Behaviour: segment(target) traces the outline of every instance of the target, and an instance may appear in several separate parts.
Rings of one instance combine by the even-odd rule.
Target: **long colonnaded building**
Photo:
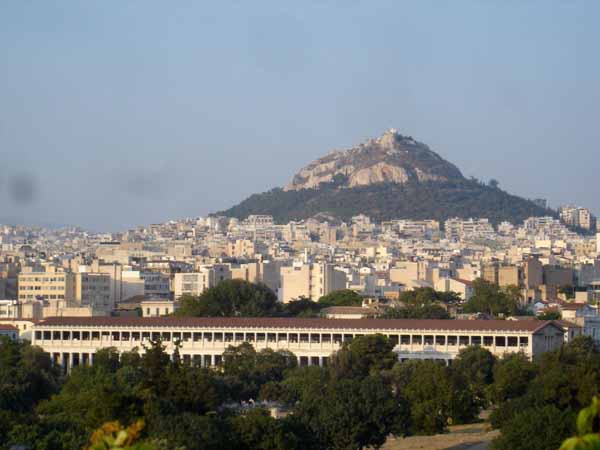
[[[330,357],[345,342],[362,335],[379,334],[387,336],[395,346],[399,360],[416,359],[428,359],[449,362],[467,345],[480,345],[498,356],[508,353],[522,352],[530,358],[535,358],[545,352],[559,348],[564,341],[564,331],[559,324],[550,321],[466,320],[366,319],[282,318],[152,317],[58,317],[42,320],[35,325],[32,342],[51,355],[54,362],[68,368],[83,364],[92,364],[96,351],[112,346],[120,352],[137,350],[143,353],[151,340],[161,340],[167,353],[172,355],[178,345],[180,355],[185,362],[206,366],[218,365],[228,346],[249,342],[259,351],[266,348],[291,351],[298,358],[299,365],[326,365]]]

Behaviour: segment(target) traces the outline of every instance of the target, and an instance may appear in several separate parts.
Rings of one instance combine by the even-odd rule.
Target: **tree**
[[[494,450],[542,450],[557,449],[565,437],[572,433],[574,414],[569,410],[561,410],[552,405],[547,405],[540,408],[528,408],[517,413],[513,419],[501,428],[501,435],[494,440],[493,446]]]
[[[452,367],[453,371],[461,374],[469,385],[482,407],[486,404],[487,391],[489,386],[493,383],[493,370],[497,359],[492,355],[490,351],[478,346],[470,346],[460,350],[459,354],[453,361]]]
[[[497,285],[482,279],[478,279],[473,282],[474,295],[468,300],[463,309],[465,312],[474,313],[485,313],[493,316],[522,314],[524,312],[520,309],[521,295],[519,287],[509,286],[502,289]]]
[[[493,374],[494,382],[492,388],[493,399],[497,402],[502,402],[522,396],[526,393],[532,380],[536,373],[536,369],[533,363],[522,353],[516,353],[507,355],[496,363],[493,370]]]
[[[291,301],[283,305],[283,313],[285,316],[298,317],[317,317],[324,305],[305,297],[301,297]]]
[[[278,382],[282,380],[285,372],[297,366],[297,359],[290,351],[275,351],[271,349],[264,349],[257,353],[250,343],[244,343],[238,346],[229,346],[223,355],[221,367],[231,399],[244,400],[257,399],[262,386],[269,382]]]
[[[361,379],[332,379],[321,393],[314,392],[301,400],[294,410],[294,414],[312,433],[319,443],[320,448],[330,448],[336,450],[352,450],[370,447],[380,448],[384,443],[387,437],[394,429],[399,413],[399,406],[389,390],[380,377],[369,377]]]
[[[386,319],[451,319],[451,317],[447,310],[441,306],[436,304],[429,304],[425,305],[409,305],[404,307],[388,308],[386,310],[380,317]]]
[[[336,377],[357,378],[367,377],[370,374],[377,374],[383,370],[389,370],[398,360],[397,354],[393,351],[394,345],[388,338],[383,335],[378,334],[356,337],[349,343],[344,343],[343,347],[332,357],[330,367]]]
[[[600,403],[597,397],[593,397],[591,405],[581,410],[577,417],[577,436],[568,439],[564,441],[559,450],[600,450],[600,431],[598,426],[600,415]]]
[[[321,297],[318,302],[322,307],[343,306],[358,306],[362,305],[362,297],[354,291],[348,289],[335,291]]]
[[[181,300],[181,306],[174,314],[178,316],[224,316],[229,317],[233,316],[254,317],[277,315],[278,311],[277,295],[263,283],[256,284],[238,279],[222,281],[214,287],[210,288],[198,297],[184,296]]]
[[[399,402],[407,402],[410,409],[410,432],[418,434],[434,434],[443,432],[450,422],[461,423],[473,420],[478,412],[479,406],[474,395],[464,377],[458,372],[454,372],[446,366],[433,361],[423,361],[415,360],[397,364],[386,375]]]
[[[236,448],[242,450],[252,450],[256,449],[263,450],[308,450],[314,447],[314,440],[306,428],[294,417],[277,420],[271,417],[267,410],[259,408],[254,408],[247,412],[234,416],[231,420],[231,427],[237,442]]]
[[[548,310],[539,314],[537,317],[540,320],[560,320],[562,317],[560,311],[556,310]]]
[[[24,413],[30,411],[38,402],[49,397],[56,392],[59,385],[59,372],[52,366],[49,356],[37,347],[31,347],[29,344],[11,340],[7,337],[0,335],[0,410],[5,410]]]

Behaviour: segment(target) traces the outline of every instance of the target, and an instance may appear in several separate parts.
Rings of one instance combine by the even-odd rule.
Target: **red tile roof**
[[[270,328],[305,329],[343,329],[366,330],[401,330],[405,329],[422,330],[487,331],[519,331],[532,332],[554,323],[546,321],[473,320],[431,320],[409,319],[336,319],[314,318],[270,318],[262,317],[254,318],[232,317],[169,317],[57,317],[44,319],[36,326],[43,327],[47,326],[102,327],[120,327],[154,328],[163,327],[198,328],[228,328],[232,329],[247,328],[265,329]]]

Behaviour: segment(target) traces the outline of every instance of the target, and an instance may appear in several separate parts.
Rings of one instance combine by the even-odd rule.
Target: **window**
[[[482,342],[481,336],[472,336],[471,339],[471,344],[474,345],[480,346]]]
[[[483,345],[486,346],[492,346],[494,341],[493,336],[484,336],[483,341]]]
[[[456,336],[448,336],[447,338],[447,342],[449,346],[456,346],[458,342],[458,337]]]
[[[502,347],[506,346],[506,338],[503,336],[496,336],[495,340],[496,346],[500,346]]]
[[[403,345],[410,345],[410,335],[401,335],[400,339],[400,343]]]
[[[523,336],[519,337],[519,342],[520,346],[528,346],[529,344],[529,340],[527,336]]]
[[[509,337],[507,338],[508,346],[511,347],[517,347],[518,345],[518,338],[516,337]]]
[[[434,341],[433,335],[425,335],[424,337],[424,341],[425,345],[433,345]]]
[[[422,343],[422,336],[420,335],[414,335],[413,334],[412,339],[413,344],[421,345]]]
[[[435,341],[436,345],[445,345],[446,343],[446,338],[447,337],[438,335],[435,337]]]

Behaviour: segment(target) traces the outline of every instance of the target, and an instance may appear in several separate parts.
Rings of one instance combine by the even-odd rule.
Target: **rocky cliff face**
[[[409,182],[464,180],[463,176],[458,168],[441,157],[424,144],[402,135],[393,129],[376,139],[372,139],[353,148],[343,151],[334,151],[308,165],[295,175],[290,183],[284,187],[284,191],[289,191],[316,188],[320,183],[333,181],[336,176],[344,180],[343,187],[349,188],[387,182],[402,184]]]

